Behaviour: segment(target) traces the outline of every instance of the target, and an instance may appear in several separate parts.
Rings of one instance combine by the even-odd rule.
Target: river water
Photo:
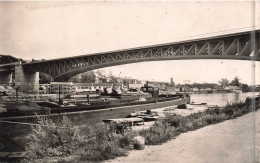
[[[246,98],[247,97],[251,97],[259,95],[259,92],[249,92],[245,93],[227,93],[209,94],[191,94],[191,102],[200,103],[206,103],[209,105],[213,105],[224,106],[228,103],[240,102],[245,102]]]

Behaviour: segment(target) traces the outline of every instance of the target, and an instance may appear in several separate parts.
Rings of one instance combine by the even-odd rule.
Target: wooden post
[[[18,103],[18,87],[16,87],[16,100]]]
[[[58,86],[59,94],[58,92],[59,98],[58,102],[59,106],[59,114],[61,114],[61,109],[60,105],[61,101],[60,98],[61,90],[60,92],[61,86],[61,85]]]

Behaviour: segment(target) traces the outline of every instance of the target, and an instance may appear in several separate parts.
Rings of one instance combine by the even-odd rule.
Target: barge
[[[92,125],[100,123],[105,119],[127,118],[132,113],[176,105],[190,103],[190,96],[176,95],[159,96],[159,93],[150,88],[145,92],[141,92],[142,96],[135,96],[136,93],[132,93],[113,96],[103,96],[79,100],[62,98],[63,101],[57,100],[52,102],[42,101],[2,101],[1,104],[2,111],[0,114],[0,130],[1,136],[7,137],[20,146],[24,146],[27,141],[23,138],[32,131],[32,126],[38,125],[38,116],[44,116],[56,122],[61,120],[62,116],[66,116],[73,122],[75,126]],[[146,96],[145,100],[142,99]]]
[[[54,114],[68,114],[73,112],[92,111],[107,109],[119,108],[130,107],[134,108],[133,112],[137,109],[143,105],[150,105],[158,103],[167,103],[170,101],[172,101],[189,98],[189,96],[185,96],[181,94],[168,94],[167,96],[163,95],[159,95],[159,89],[156,87],[142,87],[142,92],[131,92],[119,94],[107,95],[91,95],[81,96],[81,98],[77,98],[76,96],[69,96],[66,98],[52,99],[51,102],[48,100],[39,101],[21,100],[9,100],[3,101],[0,105],[0,118],[11,118],[15,117],[28,116],[43,115],[50,116]],[[190,101],[185,100],[182,102],[184,104]]]

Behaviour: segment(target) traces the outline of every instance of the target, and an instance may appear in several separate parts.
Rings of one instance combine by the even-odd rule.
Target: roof
[[[75,86],[111,86],[114,84],[112,83],[74,83]]]
[[[114,83],[114,86],[122,86],[122,83]]]
[[[70,84],[68,85],[73,85],[73,83],[71,82],[52,82],[49,84],[54,84],[63,85]]]
[[[102,121],[106,123],[111,122],[122,123],[137,122],[141,122],[145,121],[141,118],[121,118],[117,119],[106,119]]]

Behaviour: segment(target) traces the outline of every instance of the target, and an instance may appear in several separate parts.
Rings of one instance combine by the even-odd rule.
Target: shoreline
[[[103,161],[105,163],[118,163],[125,162],[123,163],[141,162],[146,163],[155,162],[153,163],[162,162],[233,162],[247,162],[260,161],[259,158],[260,150],[259,152],[260,140],[260,119],[255,118],[255,132],[251,130],[253,126],[253,121],[252,116],[260,117],[260,110],[249,113],[236,118],[237,119],[231,119],[215,124],[206,126],[202,128],[193,131],[189,131],[181,134],[173,139],[161,145],[151,145],[145,146],[144,150],[130,150],[128,156],[124,157],[120,157],[110,160]],[[253,141],[249,138],[252,138],[254,134],[256,134],[255,140],[256,140],[255,146],[252,145]],[[255,158],[251,157],[253,153],[255,147]]]
[[[58,159],[66,159],[70,157],[74,156],[74,160],[70,161],[78,161],[82,160],[89,161],[99,161],[111,159],[116,157],[128,155],[125,152],[132,148],[134,141],[132,141],[134,137],[138,135],[144,137],[146,145],[153,145],[166,144],[171,141],[176,139],[180,134],[182,135],[191,131],[195,132],[201,129],[206,128],[209,126],[214,126],[219,123],[225,121],[239,117],[243,117],[252,111],[250,107],[253,100],[248,99],[245,103],[241,103],[225,106],[222,110],[218,107],[212,109],[208,109],[203,112],[196,113],[183,117],[179,115],[172,115],[166,116],[165,120],[157,123],[147,130],[142,130],[136,133],[130,131],[126,133],[119,133],[115,134],[114,130],[111,130],[112,125],[110,127],[103,125],[96,126],[96,128],[89,129],[94,130],[90,133],[95,135],[89,135],[88,132],[84,132],[82,136],[94,138],[99,141],[91,142],[94,143],[94,147],[89,147],[90,143],[88,140],[85,141],[84,148],[76,155],[69,152],[68,155],[56,155],[58,156],[62,156]],[[37,138],[37,134],[48,131],[48,128],[53,128],[51,126],[46,127],[47,131],[41,130],[34,130],[34,133],[30,134],[36,144],[31,144],[32,146],[28,149],[34,150],[34,146],[38,146],[37,143],[43,143],[42,140]],[[53,134],[49,133],[51,137],[54,134],[65,134],[60,131],[55,129]],[[44,146],[39,146],[41,150],[41,148],[49,148],[49,144],[41,144]],[[50,155],[48,153],[44,154],[44,158],[51,159]],[[36,155],[32,157],[38,160],[37,151],[33,151]],[[258,110],[259,106],[259,96],[256,102]],[[88,128],[83,129],[82,127],[83,131],[88,131]],[[64,145],[55,147],[58,149]],[[99,134],[105,135],[100,138]],[[64,148],[64,150],[69,150],[69,148]],[[56,124],[59,125],[67,125],[66,124]],[[51,122],[46,122],[51,124],[53,122],[49,121]],[[130,150],[130,154],[134,150]],[[67,119],[69,117],[63,117]],[[224,130],[228,130],[225,127]],[[72,143],[68,142],[68,145]],[[223,129],[221,127],[221,132]]]
[[[174,105],[178,104],[187,103],[188,99],[177,99],[163,102],[143,104],[128,106],[117,107],[97,110],[91,110],[76,112],[62,113],[61,115],[55,114],[48,115],[46,116],[56,122],[63,117],[61,116],[66,116],[73,122],[75,126],[94,125],[102,122],[102,120],[110,118],[114,118],[125,117],[134,112],[144,110]],[[26,143],[25,136],[27,136],[32,130],[31,126],[37,126],[37,116],[28,116],[8,118],[0,118],[0,133],[4,134],[3,136],[7,135],[8,138],[13,141],[20,146],[25,147]]]

